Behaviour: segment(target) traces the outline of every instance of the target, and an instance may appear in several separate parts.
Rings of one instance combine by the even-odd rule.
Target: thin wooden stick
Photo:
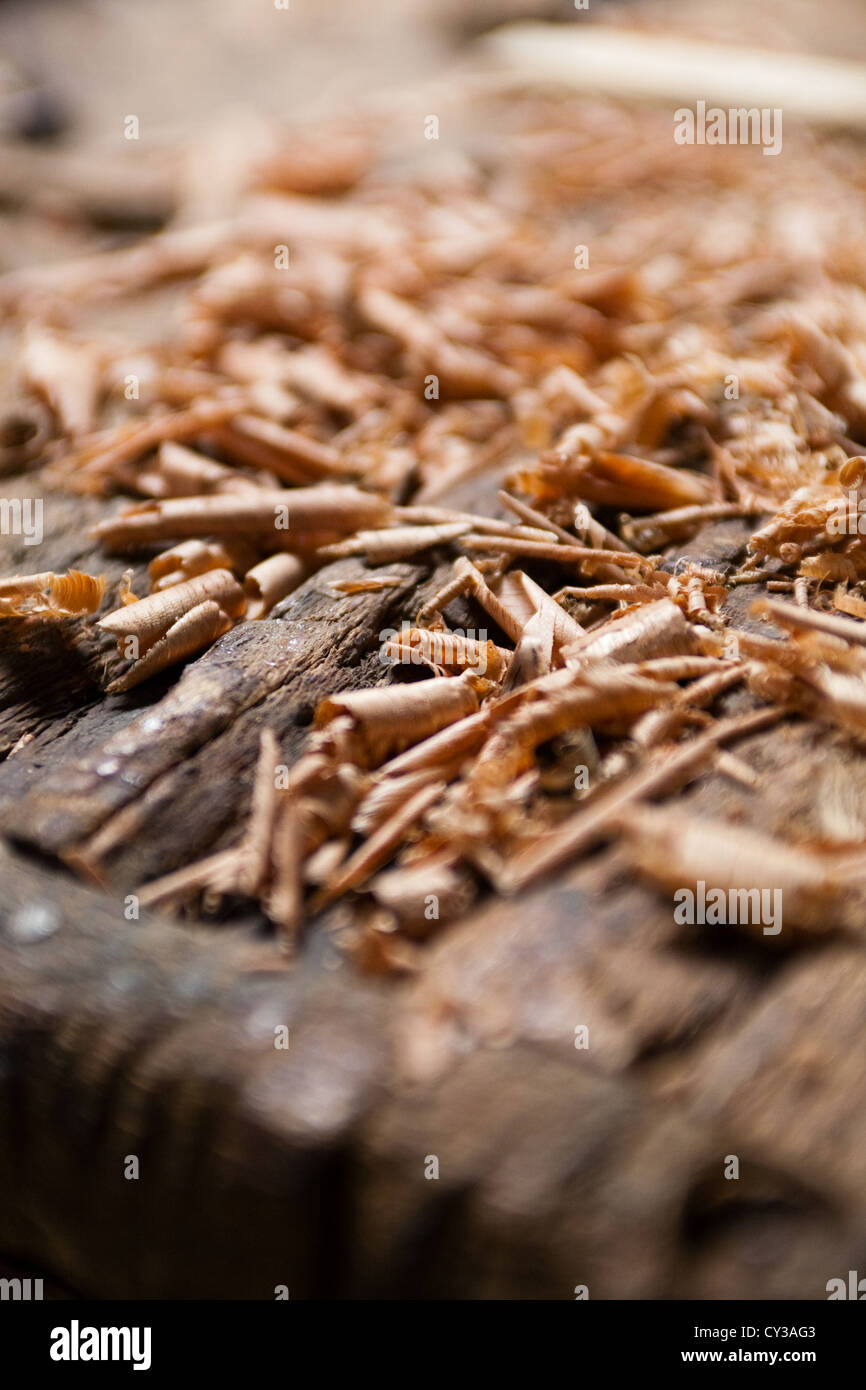
[[[696,738],[672,750],[664,749],[646,766],[626,780],[600,792],[559,828],[522,849],[505,872],[505,889],[516,893],[549,874],[615,831],[617,813],[634,801],[671,792],[680,788],[700,772],[719,745],[769,727],[785,715],[783,709],[761,709],[747,715],[734,717],[720,722]]]
[[[866,128],[866,65],[833,58],[776,51],[771,52],[623,30],[602,25],[577,25],[569,31],[560,25],[514,24],[495,31],[485,42],[490,56],[518,82],[532,80],[605,95],[619,101],[644,99],[668,105],[701,101],[725,107],[781,108],[788,115],[833,126]]]

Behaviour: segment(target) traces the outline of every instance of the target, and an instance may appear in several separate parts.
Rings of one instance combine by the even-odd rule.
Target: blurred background
[[[115,144],[123,138],[119,114],[136,113],[151,138],[167,139],[207,127],[214,114],[237,103],[253,103],[262,113],[302,120],[341,114],[380,98],[384,92],[405,90],[465,65],[477,36],[502,23],[531,19],[562,24],[603,24],[714,39],[719,42],[854,58],[866,56],[866,6],[859,0],[725,0],[581,0],[589,7],[578,11],[573,0],[376,0],[372,5],[350,0],[73,0],[0,0],[0,121],[6,139],[28,134],[73,141],[82,149]]]
[[[420,111],[436,111],[463,98],[486,79],[484,35],[505,23],[540,22],[557,27],[602,26],[751,48],[854,59],[866,58],[866,4],[861,0],[729,0],[722,6],[711,0],[380,0],[366,6],[355,0],[0,0],[0,271],[83,253],[163,226],[178,214],[178,185],[183,185],[182,222],[221,214],[217,182],[227,202],[225,166],[242,162],[265,132],[282,122],[296,129],[323,122],[350,123],[368,114],[398,142]],[[457,144],[445,139],[424,156],[445,162]],[[138,139],[124,138],[128,116],[138,120]]]

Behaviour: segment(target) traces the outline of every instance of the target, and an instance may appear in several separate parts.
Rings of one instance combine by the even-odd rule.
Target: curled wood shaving
[[[299,586],[306,574],[306,566],[298,557],[282,551],[262,561],[247,571],[244,580],[244,589],[247,596],[246,616],[252,620],[265,616],[276,603]]]
[[[124,477],[129,478],[130,486],[142,492],[144,479],[151,478],[159,490],[151,489],[151,495],[158,497],[196,496],[212,492],[233,492],[259,486],[256,480],[187,447],[173,442],[164,442],[159,448],[157,464],[146,474],[132,468]]]
[[[625,616],[612,619],[593,631],[584,633],[564,651],[566,664],[580,667],[597,660],[636,661],[654,657],[696,654],[702,650],[701,637],[695,628],[686,620],[681,611],[670,599],[664,598],[642,604]]]
[[[94,428],[103,387],[103,353],[91,344],[73,341],[55,330],[41,324],[29,324],[25,332],[22,365],[24,377],[33,390],[42,397],[54,413],[63,433],[70,436],[87,434]]]
[[[83,443],[76,454],[57,465],[58,476],[81,490],[104,490],[117,467],[137,458],[166,441],[182,441],[196,436],[237,413],[238,401],[233,398],[196,403],[184,411],[163,414],[149,420],[131,423],[109,433],[109,437],[99,436]]]
[[[229,425],[224,424],[215,433],[215,438],[232,458],[256,468],[261,468],[291,483],[301,483],[338,476],[347,472],[336,450],[296,430],[284,427],[273,421],[249,414],[234,414]]]
[[[865,211],[858,157],[849,150],[850,179],[818,150],[791,151],[782,185],[749,162],[698,147],[680,164],[639,113],[579,106],[519,102],[505,166],[431,190],[426,181],[359,179],[374,157],[366,138],[322,135],[315,158],[272,139],[236,148],[224,186],[202,154],[183,211],[217,218],[76,262],[0,276],[0,304],[14,317],[35,316],[23,340],[24,382],[32,398],[0,421],[0,471],[50,456],[52,478],[72,489],[145,498],[100,521],[95,535],[105,549],[146,553],[152,594],[138,600],[128,583],[100,631],[138,640],[139,655],[108,687],[119,691],[203,648],[233,623],[264,617],[307,578],[343,597],[403,587],[407,581],[376,567],[411,558],[420,577],[435,571],[418,614],[387,610],[395,627],[378,654],[396,666],[377,689],[336,691],[320,703],[307,748],[279,790],[267,779],[279,750],[265,732],[246,835],[231,849],[148,889],[154,902],[238,891],[259,902],[292,942],[308,909],[349,891],[366,895],[353,951],[377,969],[417,968],[398,930],[427,935],[424,887],[461,911],[485,883],[512,892],[619,834],[645,858],[680,824],[646,808],[711,766],[751,787],[747,766],[721,746],[791,713],[866,738],[866,387],[866,267],[856,229]],[[141,344],[119,362],[72,327],[81,300],[140,289],[174,275],[186,276],[180,339],[164,349]],[[77,572],[14,577],[0,584],[0,614],[57,617],[98,608],[103,581]],[[575,198],[599,216],[592,271],[572,269]],[[695,829],[681,866],[719,868],[710,838]],[[88,845],[94,859],[134,822],[115,818]],[[810,924],[813,857],[791,881]],[[356,555],[369,569],[330,579],[327,565]],[[592,762],[592,785],[571,786],[573,761]],[[736,686],[738,707],[767,703],[735,717],[717,715]],[[140,400],[121,399],[128,365],[140,380]],[[746,621],[741,586],[754,585],[760,602]],[[292,264],[276,268],[272,248],[289,241]],[[663,190],[651,209],[643,196],[647,178]]]
[[[264,728],[260,734],[259,754],[253,786],[250,815],[245,835],[238,849],[239,869],[237,879],[237,890],[251,897],[257,896],[268,878],[273,839],[279,807],[279,794],[276,781],[276,771],[279,760],[279,751],[276,736],[270,728]]]
[[[455,672],[470,670],[493,681],[500,680],[507,664],[510,654],[493,643],[442,631],[412,628],[405,631],[398,637],[387,639],[382,648],[382,658],[394,663],[407,662],[422,662],[434,668]]]
[[[703,882],[707,893],[713,890],[778,893],[781,910],[778,935],[784,940],[786,928],[820,933],[833,929],[847,893],[834,877],[832,856],[823,858],[802,846],[789,845],[756,829],[698,817],[679,809],[634,805],[621,812],[618,823],[625,836],[623,850],[634,868],[662,889],[671,892]],[[740,924],[767,940],[760,912],[748,912]]]
[[[148,570],[154,592],[192,578],[213,569],[223,569],[241,573],[249,568],[255,557],[255,551],[247,540],[227,539],[220,541],[188,540],[161,552],[149,563]]]
[[[208,646],[231,626],[231,619],[217,603],[208,600],[197,604],[178,618],[154,644],[121,675],[112,680],[106,687],[108,693],[125,692],[162,670]]]
[[[105,576],[96,577],[74,569],[65,574],[57,574],[51,571],[30,575],[19,575],[0,580],[0,616],[32,616],[42,618],[60,618],[81,614],[91,614],[100,606],[105,590]]]
[[[470,528],[469,523],[457,522],[426,526],[397,526],[377,531],[362,531],[344,541],[321,547],[318,552],[320,557],[330,559],[353,555],[364,555],[370,563],[387,563],[416,554],[433,546],[447,543],[466,533]]]
[[[454,678],[443,677],[414,684],[335,694],[321,702],[316,713],[315,726],[336,740],[341,749],[354,753],[354,760],[365,766],[377,766],[389,755],[400,751],[477,709],[480,695],[489,687],[485,680],[471,673]]]
[[[286,944],[291,949],[295,944],[303,914],[303,875],[304,841],[298,808],[288,799],[284,799],[279,806],[272,837],[271,852],[271,878],[262,898],[262,905],[270,920],[277,925]]]
[[[677,687],[643,678],[635,674],[606,667],[590,673],[579,685],[573,678],[570,686],[544,692],[539,681],[535,688],[541,697],[520,705],[509,718],[501,721],[479,757],[471,776],[489,786],[493,782],[506,785],[532,766],[535,748],[563,733],[582,727],[598,727],[621,733],[627,730],[637,716],[658,706],[659,700],[677,695]],[[532,686],[527,686],[522,693],[532,694]]]
[[[211,600],[218,605],[228,617],[237,617],[245,610],[246,602],[243,590],[228,570],[216,569],[153,594],[132,604],[127,604],[99,620],[99,627],[117,637],[121,648],[126,637],[135,637],[138,653],[141,657],[182,617],[204,601]]]
[[[756,600],[752,607],[752,612],[771,618],[775,622],[795,630],[817,631],[859,645],[866,645],[866,625],[853,621],[849,618],[809,609],[805,610],[773,599]]]
[[[627,520],[622,523],[622,535],[642,552],[655,551],[672,541],[686,538],[711,521],[742,517],[750,515],[750,508],[739,503],[721,502],[679,508],[636,519]]]
[[[670,468],[665,465],[632,456],[601,450],[583,459],[571,456],[569,445],[565,444],[543,457],[535,471],[523,471],[513,478],[520,488],[541,499],[558,495],[575,496],[587,501],[634,510],[651,511],[710,502],[713,490],[710,481],[693,473]]]
[[[579,565],[589,573],[593,573],[597,565],[614,561],[625,569],[640,568],[641,560],[631,552],[613,552],[575,545],[555,544],[512,536],[469,534],[462,537],[461,545],[470,551],[491,552],[552,560],[565,565]]]
[[[93,534],[109,549],[129,550],[169,538],[217,535],[233,537],[247,535],[257,537],[261,543],[282,543],[289,549],[304,542],[305,532],[348,532],[355,529],[359,520],[385,520],[390,509],[386,501],[355,488],[324,487],[278,491],[252,491],[231,496],[216,495],[142,503],[96,526]]]

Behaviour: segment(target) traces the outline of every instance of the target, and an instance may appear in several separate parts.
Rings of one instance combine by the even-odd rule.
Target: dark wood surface
[[[316,700],[329,689],[380,681],[379,631],[413,615],[435,580],[435,564],[394,566],[406,585],[337,601],[325,581],[359,567],[345,560],[309,581],[266,622],[238,626],[184,670],[126,696],[101,697],[96,679],[102,658],[86,623],[2,626],[3,746],[34,734],[0,765],[0,814],[7,841],[0,857],[0,1251],[59,1288],[104,1298],[269,1297],[284,1283],[295,1297],[570,1297],[580,1283],[596,1298],[814,1298],[866,1254],[863,1045],[866,965],[861,941],[843,932],[777,949],[729,931],[699,935],[672,925],[670,904],[635,882],[611,849],[517,900],[489,899],[421,948],[419,972],[401,979],[365,975],[337,947],[348,906],[308,929],[296,961],[284,960],[259,917],[184,923],[147,912],[126,921],[123,896],[141,882],[235,839],[246,812],[259,728],[271,724],[290,763],[300,753]],[[754,790],[708,774],[684,795],[697,810],[797,838],[866,821],[863,761],[847,740],[800,720],[751,737],[736,750],[760,775]],[[54,497],[43,555],[53,565],[86,558],[93,502]],[[113,817],[124,833],[101,862],[102,888],[78,882],[62,861]],[[730,522],[690,543],[687,553],[734,564],[743,534]],[[723,1179],[727,1155],[739,1157],[740,1180]],[[590,1049],[575,1049],[574,1029],[589,1027]],[[273,1046],[278,1026],[289,1026],[289,1050]],[[128,1155],[139,1158],[139,1179],[123,1176]],[[439,1180],[424,1177],[430,1155],[439,1159]]]

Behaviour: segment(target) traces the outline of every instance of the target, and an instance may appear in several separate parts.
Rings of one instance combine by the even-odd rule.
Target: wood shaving
[[[158,592],[106,615],[99,620],[99,627],[117,637],[121,646],[127,637],[135,637],[139,655],[143,656],[153,644],[169,630],[176,621],[206,599],[217,603],[228,617],[235,618],[244,612],[246,603],[243,591],[228,570],[216,569]]]
[[[244,580],[244,589],[247,595],[246,616],[251,619],[264,617],[276,603],[299,586],[306,574],[306,566],[298,557],[282,551],[262,561],[247,571]]]
[[[264,731],[246,833],[235,846],[145,888],[146,901],[172,904],[195,892],[256,900],[292,944],[306,916],[351,891],[366,901],[354,951],[380,969],[416,969],[417,959],[399,933],[433,934],[420,906],[432,892],[456,914],[487,886],[516,893],[605,842],[620,840],[637,871],[664,884],[694,873],[730,886],[780,877],[799,928],[817,929],[827,858],[692,822],[681,806],[653,807],[711,768],[753,793],[757,775],[727,745],[788,718],[816,721],[859,743],[866,730],[866,324],[862,178],[841,179],[814,147],[791,147],[782,185],[757,164],[698,147],[677,160],[642,134],[640,113],[604,107],[605,139],[586,138],[582,118],[602,119],[591,103],[517,98],[505,163],[467,158],[458,178],[441,186],[380,173],[373,138],[321,137],[320,153],[269,143],[219,191],[200,170],[189,199],[220,216],[79,261],[0,275],[0,304],[21,330],[25,403],[0,422],[0,470],[48,458],[54,485],[104,498],[97,543],[142,562],[115,610],[87,627],[116,637],[128,666],[106,668],[107,691],[120,693],[217,642],[232,655],[230,628],[264,618],[305,623],[312,595],[361,608],[380,593],[381,633],[368,638],[350,675],[318,702],[303,752],[276,787],[277,734]],[[181,275],[181,331],[172,345],[133,344],[127,359],[76,326],[87,301],[134,292]],[[72,570],[0,580],[0,616],[49,619],[97,612],[105,581]],[[590,218],[593,270],[573,263],[576,206]],[[103,850],[131,821],[108,821],[89,843]],[[120,401],[129,362],[141,377],[141,397]],[[593,779],[579,788],[566,761],[580,755]],[[288,238],[291,264],[277,269],[272,249]],[[663,188],[655,212],[646,208],[646,179]]]
[[[123,674],[110,681],[106,687],[107,693],[120,693],[131,689],[153,675],[208,646],[231,626],[231,620],[217,602],[208,600],[195,605],[169,626],[163,635],[140,658],[135,660]]]
[[[79,614],[92,614],[99,608],[105,591],[105,576],[96,577],[73,569],[64,574],[50,572],[28,575],[17,575],[0,581],[0,617],[13,617],[63,618]]]

